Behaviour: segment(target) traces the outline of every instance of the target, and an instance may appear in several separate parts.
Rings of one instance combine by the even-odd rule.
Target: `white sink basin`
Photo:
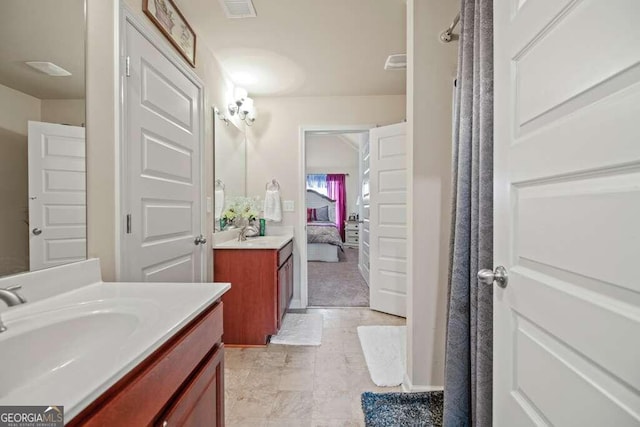
[[[71,371],[79,365],[100,357],[100,352],[109,352],[118,347],[118,343],[126,340],[136,330],[141,320],[139,315],[95,307],[91,311],[84,307],[80,310],[70,309],[34,317],[9,324],[9,330],[0,336],[0,345],[4,360],[10,361],[11,369],[3,372],[0,388],[0,398],[4,397],[17,389],[33,385],[47,375],[62,375],[66,371]]]
[[[230,284],[202,283],[103,283],[99,282],[38,301],[14,307],[2,314],[2,319],[8,330],[0,334],[0,352],[3,363],[0,367],[0,405],[51,405],[54,401],[65,406],[65,422],[71,419],[136,366],[229,289]]]

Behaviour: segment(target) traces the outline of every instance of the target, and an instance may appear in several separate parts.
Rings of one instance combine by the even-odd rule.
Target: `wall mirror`
[[[85,114],[85,0],[3,0],[0,16],[0,98],[0,227],[0,276],[32,271],[86,259]]]
[[[214,108],[214,180],[214,203],[215,231],[220,231],[220,217],[226,206],[234,198],[246,196],[246,136],[244,131],[238,127],[219,110]]]

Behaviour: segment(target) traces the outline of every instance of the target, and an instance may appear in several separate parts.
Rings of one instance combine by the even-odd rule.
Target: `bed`
[[[338,262],[338,251],[343,249],[343,243],[335,223],[335,201],[313,190],[307,190],[306,198],[307,216],[307,261]],[[308,211],[318,212],[327,211],[329,217],[316,218]]]

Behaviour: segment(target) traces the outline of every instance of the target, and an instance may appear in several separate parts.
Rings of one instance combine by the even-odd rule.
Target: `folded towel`
[[[219,220],[222,215],[224,209],[225,201],[225,194],[223,189],[216,189],[214,193],[214,212],[216,221]]]
[[[282,222],[282,210],[279,190],[267,190],[265,196],[264,200],[263,215],[264,219],[269,220],[275,222]]]

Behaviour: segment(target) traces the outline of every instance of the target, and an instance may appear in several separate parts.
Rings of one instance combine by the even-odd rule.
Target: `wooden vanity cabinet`
[[[223,329],[223,316],[222,303],[218,302],[201,314],[121,379],[65,425],[70,426],[178,426],[189,427],[212,426],[224,426],[224,346],[221,340]]]
[[[289,241],[282,249],[214,249],[214,282],[231,282],[231,288],[222,298],[225,305],[224,320],[224,334],[223,339],[226,344],[239,345],[266,345],[270,336],[277,333],[293,296],[293,242]]]

